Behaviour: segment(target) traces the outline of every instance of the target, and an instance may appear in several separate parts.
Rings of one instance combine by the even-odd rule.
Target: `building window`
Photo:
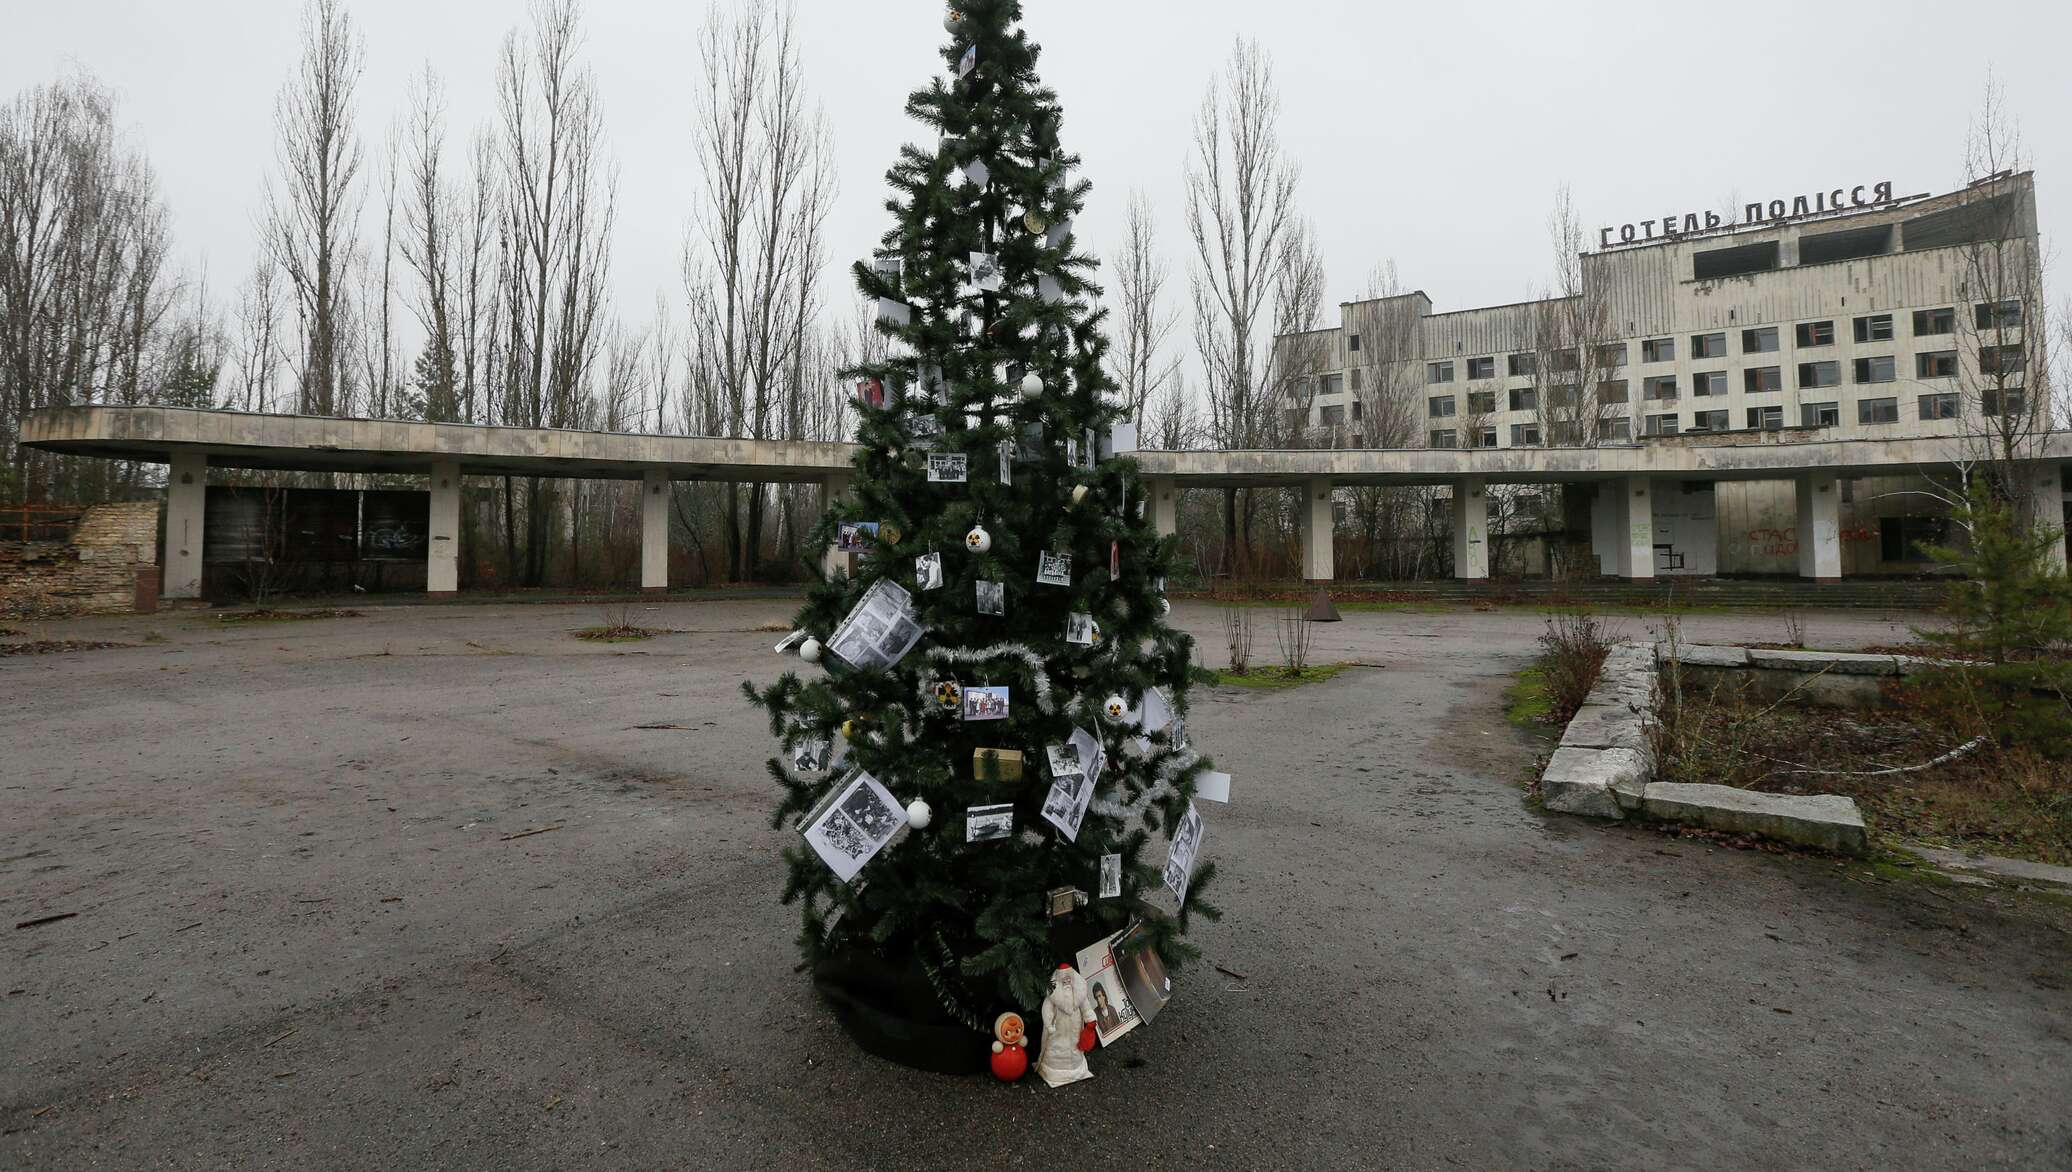
[[[1496,391],[1491,391],[1470,392],[1468,396],[1468,410],[1471,415],[1484,415],[1496,413]]]
[[[1340,405],[1321,407],[1320,412],[1320,426],[1328,428],[1342,427],[1346,421],[1346,408]]]
[[[1477,446],[1481,448],[1494,449],[1499,447],[1497,426],[1492,425],[1481,428],[1477,438]]]
[[[1351,404],[1351,418],[1356,421],[1361,419],[1363,415],[1363,403],[1355,399]]]
[[[1976,305],[1976,327],[1981,330],[2019,328],[2023,323],[2023,307],[2020,301],[2002,301],[1994,303]]]
[[[1540,446],[1541,440],[1541,431],[1537,425],[1525,424],[1519,424],[1511,426],[1511,447],[1533,447]]]
[[[1981,412],[1986,416],[1992,418],[2019,416],[2025,412],[2026,398],[2023,390],[2017,388],[2003,390],[1989,387],[1980,389]]]
[[[1450,383],[1454,381],[1454,364],[1450,361],[1436,362],[1428,364],[1428,384],[1439,384]]]
[[[1780,367],[1751,368],[1744,372],[1744,390],[1750,394],[1770,393],[1782,391],[1783,387]]]
[[[1652,436],[1672,436],[1678,434],[1678,416],[1674,414],[1659,414],[1646,416],[1644,434]]]
[[[1747,408],[1746,416],[1748,429],[1755,430],[1775,431],[1783,429],[1783,409],[1780,404]]]
[[[1889,314],[1858,317],[1854,322],[1854,337],[1858,344],[1891,341],[1894,336],[1893,318]]]
[[[1361,336],[1355,333],[1348,336],[1348,347],[1350,352],[1357,353],[1361,351]]]
[[[1631,399],[1628,380],[1607,380],[1599,383],[1597,396],[1599,404],[1621,406],[1627,405]]]
[[[1468,359],[1466,365],[1467,379],[1471,381],[1489,380],[1495,378],[1495,359],[1490,357]]]
[[[2020,344],[1981,347],[1979,354],[1979,367],[1982,374],[1995,375],[2018,375],[2024,370],[2026,363],[2024,349]]]
[[[1816,322],[1799,324],[1796,328],[1796,344],[1802,348],[1834,345],[1835,340],[1834,321]]]
[[[1946,392],[1919,396],[1919,419],[1926,421],[1955,419],[1959,417],[1959,396],[1955,393]]]
[[[1601,368],[1614,370],[1621,369],[1627,364],[1629,357],[1629,347],[1624,343],[1601,345],[1596,349],[1596,361]]]
[[[1647,363],[1657,363],[1675,361],[1675,342],[1672,338],[1646,340],[1642,341],[1642,362]]]
[[[1955,312],[1953,308],[1936,309],[1916,311],[1913,315],[1913,331],[1915,336],[1949,335],[1955,332]]]
[[[1802,388],[1830,387],[1839,385],[1839,363],[1835,361],[1800,363],[1798,370],[1798,385]]]
[[[1898,402],[1896,398],[1860,399],[1859,404],[1859,424],[1872,425],[1895,423],[1899,420]]]
[[[1557,373],[1572,373],[1581,370],[1580,351],[1564,349],[1555,352],[1550,356],[1553,371]]]
[[[1631,419],[1624,417],[1618,418],[1600,420],[1598,426],[1598,437],[1600,441],[1631,442]]]
[[[1334,396],[1344,392],[1344,376],[1340,374],[1323,375],[1320,395],[1325,396]]]
[[[1355,449],[1362,449],[1366,447],[1366,438],[1364,434],[1357,433],[1353,436],[1351,446]]]
[[[1678,390],[1675,376],[1660,376],[1644,379],[1643,399],[1651,401],[1674,401],[1678,399]]]
[[[1455,416],[1457,412],[1457,401],[1452,395],[1442,397],[1434,397],[1428,400],[1429,416],[1433,418],[1450,418]]]
[[[1715,410],[1713,411],[1702,411],[1695,413],[1691,431],[1729,431],[1729,412],[1725,410]]]
[[[1536,355],[1532,353],[1511,354],[1507,361],[1508,374],[1512,377],[1527,377],[1536,373]]]
[[[1890,383],[1896,380],[1896,359],[1890,355],[1854,359],[1854,381],[1858,384]]]
[[[1453,430],[1435,430],[1430,432],[1428,437],[1429,447],[1437,449],[1451,449],[1457,447],[1457,432]]]
[[[1743,330],[1743,345],[1744,353],[1771,353],[1779,350],[1779,331],[1777,327],[1766,327]]]
[[[1925,379],[1957,377],[1958,371],[1958,354],[1954,350],[1917,354],[1917,377]]]
[[[1880,517],[1881,560],[1887,563],[1910,564],[1928,564],[1934,560],[1926,549],[1946,544],[1948,535],[1947,518],[1909,517]]]
[[[1509,406],[1512,411],[1532,411],[1538,409],[1537,390],[1528,386],[1527,388],[1514,388],[1509,391]]]
[[[1834,427],[1839,425],[1839,404],[1834,402],[1802,404],[1802,426],[1810,428]]]
[[[1301,432],[1309,426],[1309,414],[1308,410],[1291,409],[1284,411],[1284,424],[1286,429],[1291,432]]]
[[[1351,384],[1351,389],[1356,392],[1363,390],[1363,370],[1359,368],[1355,368],[1350,372]]]
[[[1722,332],[1692,336],[1692,357],[1696,359],[1722,358],[1727,356],[1727,341],[1726,334]]]
[[[1726,396],[1729,392],[1728,378],[1725,372],[1696,373],[1693,380],[1693,396],[1698,397]]]

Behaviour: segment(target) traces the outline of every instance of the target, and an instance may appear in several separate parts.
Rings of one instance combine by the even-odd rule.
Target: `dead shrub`
[[[1606,625],[1595,616],[1583,611],[1557,613],[1548,617],[1545,630],[1538,641],[1542,651],[1540,664],[1551,706],[1550,720],[1564,724],[1573,717],[1599,682],[1612,645],[1612,637]]]

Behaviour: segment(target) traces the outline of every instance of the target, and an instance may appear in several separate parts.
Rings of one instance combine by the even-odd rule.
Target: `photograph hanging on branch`
[[[794,771],[802,774],[822,772],[830,767],[831,741],[826,738],[804,738],[796,743],[793,750],[792,764]]]
[[[1101,856],[1099,868],[1098,897],[1103,899],[1120,897],[1122,890],[1122,870],[1123,856],[1117,852]]]
[[[837,545],[837,552],[850,553],[866,551],[875,543],[880,526],[878,522],[842,522],[838,528]]]
[[[968,457],[961,453],[931,453],[928,462],[928,480],[932,483],[966,483],[968,478]]]
[[[1005,803],[967,808],[967,843],[999,841],[1011,838],[1014,830],[1014,806],[1010,803]]]
[[[1094,643],[1094,623],[1091,614],[1073,613],[1068,615],[1065,636],[1066,642],[1073,645],[1090,646]]]
[[[1012,486],[1014,482],[1013,468],[1014,456],[1014,445],[1012,441],[1001,441],[996,448],[999,483],[1003,486]]]
[[[1072,586],[1072,556],[1067,553],[1039,552],[1037,579],[1039,584],[1055,586],[1068,587]]]
[[[1137,1026],[1140,1019],[1128,997],[1112,946],[1123,934],[1117,933],[1083,949],[1076,956],[1076,968],[1087,984],[1093,1005],[1095,1029],[1099,1043],[1104,1047],[1112,1044]]]
[[[999,292],[1004,286],[1004,276],[998,254],[982,253],[971,253],[969,262],[970,268],[969,280],[973,287],[983,292]]]
[[[863,406],[875,409],[884,409],[887,399],[883,380],[874,377],[861,380],[856,384],[856,398]]]
[[[913,447],[922,451],[931,451],[936,447],[944,429],[941,421],[931,414],[913,416],[909,421],[908,430]]]
[[[941,588],[944,583],[944,573],[941,553],[930,553],[916,558],[916,578],[917,590],[925,592]]]
[[[1204,823],[1198,811],[1190,801],[1187,813],[1173,833],[1163,876],[1164,883],[1183,904],[1185,901],[1193,869],[1202,842]]]
[[[869,589],[830,639],[828,649],[845,663],[860,670],[878,670],[894,666],[907,655],[926,633],[926,628],[920,624],[910,593],[890,579],[881,579]]]
[[[1003,686],[989,687],[966,687],[963,692],[963,719],[967,721],[992,721],[1009,719],[1011,715],[1010,688]]]
[[[804,830],[804,838],[841,882],[850,883],[863,868],[908,822],[904,810],[871,774],[858,772],[847,784],[839,788],[833,800],[809,820]]]
[[[999,582],[977,581],[976,586],[976,600],[977,612],[984,615],[1002,617],[1007,614],[1004,584]]]
[[[905,327],[911,324],[913,311],[911,306],[905,303],[881,297],[878,302],[877,319],[884,324],[896,327]]]
[[[960,79],[967,78],[976,70],[978,61],[978,47],[974,44],[968,48],[960,59],[958,67],[958,75]]]
[[[1081,826],[1094,794],[1094,785],[1081,774],[1073,773],[1056,773],[1041,812],[1042,816],[1060,830],[1069,841],[1077,841]]]

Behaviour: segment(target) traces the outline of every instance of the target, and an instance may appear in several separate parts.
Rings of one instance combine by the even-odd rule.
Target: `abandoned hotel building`
[[[1599,231],[1568,276],[1565,297],[1439,314],[1422,291],[1342,305],[1339,327],[1278,339],[1280,361],[1296,372],[1285,407],[1286,432],[1321,447],[1411,446],[1486,449],[1499,465],[1513,449],[1714,448],[1724,452],[1756,445],[1821,445],[1797,475],[1775,479],[1697,478],[1653,483],[1649,516],[1655,575],[1898,575],[1926,569],[1921,543],[1946,539],[1949,512],[1926,479],[2019,438],[2016,450],[2046,458],[2061,452],[2040,370],[2045,334],[2032,174],[2001,174],[1951,194],[1895,198],[1889,182],[1746,206],[1734,222],[1720,213],[1678,214]],[[1624,501],[1614,481],[1598,481],[1584,506],[1570,493],[1566,529],[1590,528],[1602,573],[1639,576],[1618,561]],[[1821,477],[1827,450],[1926,446],[1903,441],[1937,441],[1954,459],[1891,475]],[[2042,458],[2026,480],[2047,523],[2072,514],[2065,462]],[[1821,492],[1837,494],[1832,565],[1809,564]]]

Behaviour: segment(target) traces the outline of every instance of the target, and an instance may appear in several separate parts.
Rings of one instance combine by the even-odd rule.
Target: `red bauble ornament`
[[[990,1062],[992,1073],[1002,1082],[1015,1082],[1025,1075],[1029,1067],[1026,1047],[1021,1045],[1007,1046],[995,1041]]]
[[[1095,1048],[1098,1039],[1095,1025],[1090,1022],[1084,1024],[1078,1040],[1077,1047],[1080,1052],[1085,1053],[1091,1052]]]

